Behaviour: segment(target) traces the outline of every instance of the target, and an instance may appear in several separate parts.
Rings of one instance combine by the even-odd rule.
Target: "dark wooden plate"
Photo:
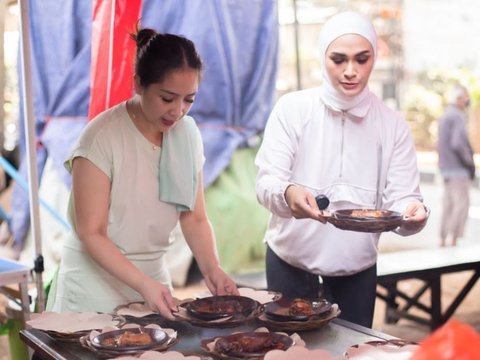
[[[294,343],[293,339],[287,335],[278,333],[266,332],[242,332],[226,336],[223,336],[212,339],[203,340],[201,345],[203,349],[221,357],[228,358],[242,358],[263,357],[268,351],[277,349],[282,350],[286,350],[295,344]],[[208,350],[207,344],[211,343],[212,341],[216,341],[213,350]]]
[[[341,312],[337,304],[332,304],[332,309],[328,312],[320,316],[316,317],[312,317],[305,321],[276,321],[268,318],[264,312],[259,315],[258,320],[261,324],[271,330],[276,331],[281,331],[298,332],[307,331],[320,328],[326,325],[339,316]]]
[[[282,298],[279,300],[266,304],[265,309],[265,315],[269,318],[275,321],[307,321],[313,317],[318,317],[328,313],[331,309],[333,305],[324,299],[314,300],[298,299],[304,301],[309,305],[311,309],[311,314],[291,313],[292,304],[295,299]]]
[[[91,341],[92,346],[98,349],[105,350],[123,351],[146,350],[159,346],[166,342],[169,338],[166,332],[160,329],[139,327],[137,328],[129,328],[105,332],[94,337]],[[117,344],[118,339],[127,332],[129,333],[138,334],[144,333],[149,335],[152,341],[147,344],[129,345],[122,346]],[[106,344],[111,340],[112,344]]]
[[[212,296],[198,299],[188,302],[183,305],[189,314],[194,317],[203,320],[213,320],[230,317],[239,317],[246,318],[258,308],[258,302],[248,297],[231,295],[225,295],[223,296]]]
[[[358,221],[397,221],[403,219],[403,215],[398,212],[386,210],[382,210],[363,208],[365,209],[351,209],[337,210],[333,212],[333,216],[340,220],[346,220],[348,219]]]
[[[326,213],[325,217],[326,221],[330,223],[339,229],[360,232],[377,233],[391,231],[399,227],[403,221],[403,215],[397,212],[383,210],[361,209],[350,209],[346,210],[338,210]]]

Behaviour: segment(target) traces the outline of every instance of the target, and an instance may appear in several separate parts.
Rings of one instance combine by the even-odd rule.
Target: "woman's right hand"
[[[323,223],[326,223],[326,221],[316,202],[315,198],[312,193],[300,186],[296,185],[291,185],[286,188],[285,194],[285,199],[291,211],[293,216],[297,219],[310,218],[317,220]]]
[[[178,311],[178,308],[174,300],[168,287],[165,286],[159,282],[150,278],[144,282],[139,292],[140,292],[150,309],[157,312],[164,317],[169,320],[176,320],[172,313]]]

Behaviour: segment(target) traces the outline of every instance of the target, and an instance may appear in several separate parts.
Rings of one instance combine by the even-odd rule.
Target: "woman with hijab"
[[[263,142],[256,158],[258,170],[256,189],[258,201],[271,212],[265,239],[267,244],[266,267],[268,290],[281,292],[287,298],[315,298],[322,296],[339,305],[341,318],[371,328],[375,304],[377,251],[380,234],[339,230],[326,221],[314,198],[322,193],[330,200],[329,210],[353,208],[371,208],[386,209],[403,213],[406,220],[395,232],[404,236],[419,232],[426,224],[427,214],[420,191],[415,149],[406,121],[398,114],[390,109],[369,90],[368,82],[377,54],[377,42],[375,30],[371,22],[364,16],[353,12],[343,12],[329,19],[322,29],[320,39],[320,52],[323,71],[323,83],[320,87],[293,92],[282,96],[274,107],[266,125]]]

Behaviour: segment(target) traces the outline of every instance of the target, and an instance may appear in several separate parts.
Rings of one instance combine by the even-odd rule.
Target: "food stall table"
[[[0,287],[2,288],[2,292],[4,292],[11,296],[10,292],[3,286],[18,284],[19,288],[20,299],[22,312],[24,321],[28,320],[30,311],[29,310],[28,281],[29,281],[29,267],[15,261],[2,258],[0,258]]]
[[[305,342],[308,349],[323,349],[335,356],[342,356],[350,346],[371,341],[378,341],[395,339],[392,336],[363,327],[340,319],[336,319],[319,329],[297,332]],[[43,331],[37,329],[21,330],[20,338],[35,351],[34,359],[41,359],[48,360],[57,359],[80,360],[90,360],[99,359],[94,353],[84,347],[78,342],[56,340]],[[175,329],[178,333],[178,342],[169,350],[174,350],[189,354],[208,356],[208,354],[200,350],[200,340],[242,331],[250,331],[263,325],[253,322],[240,326],[229,328],[209,328],[193,326],[185,322],[166,322],[160,325],[165,328],[169,327]]]
[[[14,307],[7,306],[6,310],[9,320],[13,323],[9,327],[9,345],[12,358],[20,358],[27,355],[27,350],[25,346],[19,339],[19,330],[25,328],[25,321],[29,320],[30,312],[30,301],[28,291],[28,285],[30,278],[30,268],[22,263],[4,258],[0,258],[0,292],[17,304],[19,308],[18,310]],[[18,290],[9,285],[18,285]]]

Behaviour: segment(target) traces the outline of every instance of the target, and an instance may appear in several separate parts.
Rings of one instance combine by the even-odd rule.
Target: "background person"
[[[144,301],[155,311],[170,319],[176,306],[171,294],[171,282],[165,261],[165,253],[169,245],[169,235],[179,220],[186,240],[193,253],[210,291],[215,295],[238,294],[235,284],[220,267],[216,252],[214,234],[206,214],[202,182],[203,148],[200,133],[193,119],[187,115],[197,94],[202,69],[202,62],[192,42],[186,38],[170,34],[161,34],[149,29],[143,29],[133,36],[137,44],[134,81],[136,96],[103,112],[88,124],[65,165],[72,174],[72,189],[69,216],[74,230],[64,246],[60,268],[46,307],[53,311],[91,311],[110,312],[118,305],[134,301]]]
[[[438,142],[437,147],[440,172],[444,182],[444,189],[440,230],[441,246],[451,245],[455,246],[457,242],[463,235],[468,213],[471,181],[475,179],[475,166],[472,147],[469,141],[467,129],[467,111],[470,101],[468,90],[460,85],[456,85],[450,92],[447,106],[438,123]]]
[[[369,327],[372,323],[375,302],[377,246],[380,234],[344,231],[327,224],[315,202],[315,195],[324,194],[330,199],[330,210],[353,208],[378,208],[400,211],[407,219],[396,232],[405,236],[423,229],[428,216],[420,193],[415,150],[407,123],[395,112],[386,107],[369,89],[367,85],[377,54],[377,37],[372,23],[365,16],[351,12],[335,15],[322,28],[320,39],[320,52],[324,82],[321,87],[299,91],[284,95],[276,104],[268,120],[262,144],[256,159],[258,170],[256,189],[258,199],[271,213],[265,239],[267,243],[266,266],[268,289],[281,292],[286,297],[317,298],[321,290],[318,276],[322,277],[324,294],[330,301],[339,304],[342,318]]]

